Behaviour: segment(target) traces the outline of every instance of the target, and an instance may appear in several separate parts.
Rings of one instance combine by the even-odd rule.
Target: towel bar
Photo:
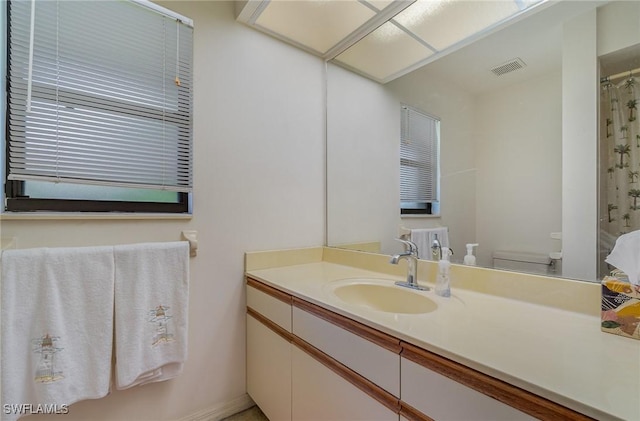
[[[195,230],[183,230],[181,234],[182,239],[185,240],[189,242],[190,254],[191,257],[195,257],[197,254],[198,244],[197,235],[197,231]]]
[[[198,244],[197,235],[197,231],[193,230],[183,230],[181,236],[183,240],[189,241],[190,255],[191,257],[195,257],[197,254]],[[2,237],[0,240],[0,250],[15,249],[16,247],[16,237]]]

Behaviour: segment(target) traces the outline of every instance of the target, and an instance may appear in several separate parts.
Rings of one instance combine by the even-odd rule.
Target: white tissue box
[[[640,339],[640,287],[614,277],[606,276],[602,281],[601,314],[601,331],[611,333],[631,338]]]

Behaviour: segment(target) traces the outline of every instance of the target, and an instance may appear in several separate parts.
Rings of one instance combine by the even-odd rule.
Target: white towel
[[[115,315],[116,389],[123,389],[147,383],[167,380],[181,374],[187,355],[188,299],[189,269],[189,247],[187,242],[171,242],[167,243],[151,243],[115,246]]]
[[[114,270],[113,259],[113,247],[84,247],[80,248],[46,248],[7,250],[2,253],[2,342],[1,355],[3,420],[14,420],[33,411],[41,410],[64,412],[66,406],[81,400],[100,398],[109,394],[112,355]]]
[[[639,285],[640,273],[640,229],[620,236],[616,240],[614,247],[610,254],[606,257],[605,262],[610,264],[622,271],[628,276],[629,282],[635,285]]]
[[[420,259],[431,260],[439,260],[433,258],[431,247],[434,239],[437,237],[442,247],[449,247],[448,231],[448,227],[436,227],[438,228],[416,229],[411,229],[411,241],[415,243],[418,248],[418,255]]]

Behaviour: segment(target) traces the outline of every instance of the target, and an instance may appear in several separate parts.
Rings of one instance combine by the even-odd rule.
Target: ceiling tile
[[[392,23],[387,22],[338,56],[336,60],[348,66],[361,71],[381,81],[413,64],[429,57],[433,52],[425,46]]]
[[[306,47],[323,54],[375,15],[375,12],[366,6],[356,1],[330,0],[320,1],[271,1],[257,19],[255,24],[300,44]]]
[[[431,46],[440,51],[468,37],[484,30],[496,23],[518,12],[519,9],[515,1],[495,0],[419,0],[395,16],[394,20],[412,32]]]

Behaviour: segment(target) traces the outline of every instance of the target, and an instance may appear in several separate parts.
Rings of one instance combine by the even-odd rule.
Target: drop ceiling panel
[[[246,0],[238,9],[237,20],[325,59],[332,59],[353,71],[382,83],[386,83],[423,65],[452,53],[472,41],[481,39],[523,17],[535,13],[543,3],[551,4],[551,0]]]
[[[515,1],[495,0],[477,1],[431,0],[419,0],[413,5],[397,15],[394,20],[412,32],[427,43],[439,51],[444,49],[511,16],[517,13],[519,9]]]
[[[381,81],[409,66],[430,56],[434,52],[389,21],[387,22],[342,53],[336,57],[337,61],[347,66],[361,71],[380,81]]]
[[[331,0],[321,1],[271,1],[254,23],[267,30],[294,41],[321,54],[325,53],[331,48],[349,35],[376,14],[373,10],[359,2],[353,1]]]

